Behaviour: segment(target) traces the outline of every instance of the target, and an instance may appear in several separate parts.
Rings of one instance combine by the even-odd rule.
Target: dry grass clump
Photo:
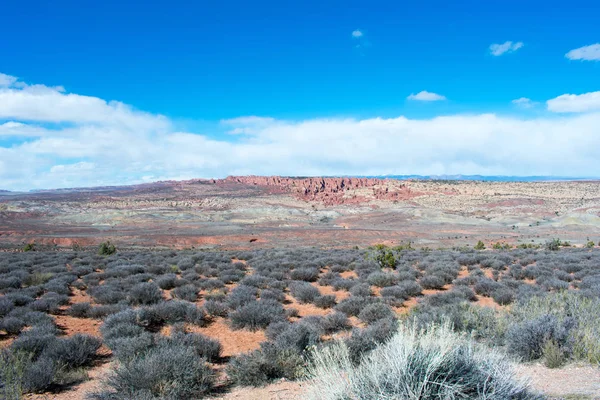
[[[422,400],[447,399],[517,399],[526,400],[543,398],[529,390],[526,384],[516,379],[511,363],[500,353],[477,344],[463,335],[453,332],[449,324],[431,325],[426,330],[421,330],[410,324],[401,326],[395,335],[386,343],[376,348],[356,365],[351,360],[348,347],[342,342],[314,350],[311,356],[312,361],[308,370],[310,380],[309,398],[327,400],[348,398],[355,399],[390,399]]]

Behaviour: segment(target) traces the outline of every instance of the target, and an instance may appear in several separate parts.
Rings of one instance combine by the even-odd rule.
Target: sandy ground
[[[260,388],[237,388],[226,394],[215,398],[215,399],[230,400],[236,399],[239,400],[298,400],[302,399],[307,382],[296,382],[282,381]]]
[[[517,369],[520,376],[531,379],[531,383],[534,388],[546,394],[557,397],[570,396],[581,396],[585,398],[596,399],[600,399],[600,368],[587,365],[568,365],[559,369],[550,369],[540,364],[519,365]]]
[[[552,397],[557,398],[600,399],[600,368],[587,365],[569,365],[559,369],[549,369],[540,364],[529,364],[517,366],[517,373],[519,377],[530,380],[532,388]],[[309,382],[291,382],[283,380],[260,388],[235,388],[230,392],[220,395],[214,395],[209,398],[224,400],[298,400],[302,399]],[[85,394],[100,387],[100,379],[108,372],[110,365],[108,363],[91,369],[88,374],[92,380],[87,381],[59,394],[51,394],[27,395],[26,399],[45,400],[74,400],[85,399]]]

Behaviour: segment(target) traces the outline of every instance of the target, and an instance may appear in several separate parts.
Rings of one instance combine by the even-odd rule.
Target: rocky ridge
[[[423,194],[419,192],[412,191],[407,182],[387,179],[344,177],[314,177],[302,178],[271,176],[230,176],[222,180],[216,180],[215,183],[234,183],[278,188],[284,192],[288,192],[305,201],[316,201],[328,205],[356,204],[371,200],[407,200]]]

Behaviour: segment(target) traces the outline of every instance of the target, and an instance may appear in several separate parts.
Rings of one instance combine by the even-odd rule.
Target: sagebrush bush
[[[171,324],[179,322],[185,322],[200,326],[204,326],[210,322],[203,307],[198,307],[193,303],[182,300],[172,300],[170,301],[161,302],[152,306],[148,311],[151,311],[151,316],[154,317],[156,322]]]
[[[300,355],[295,350],[288,348],[280,348],[271,344],[266,344],[259,349],[252,352],[233,357],[227,366],[226,371],[228,376],[234,384],[242,386],[263,386],[278,379],[285,378],[291,380],[298,378],[301,374],[304,361]]]
[[[425,289],[434,289],[438,290],[443,289],[444,285],[446,284],[445,280],[441,277],[437,275],[426,275],[420,279],[420,285]]]
[[[285,317],[285,313],[282,305],[276,301],[268,300],[262,300],[258,301],[252,301],[234,311],[230,314],[231,325],[233,329],[247,329],[253,331],[266,328],[269,324],[283,320]]]
[[[399,330],[387,343],[376,348],[356,366],[352,362],[348,348],[343,341],[312,351],[308,374],[310,379],[308,397],[314,399],[387,399],[430,400],[463,398],[468,399],[539,399],[543,397],[529,391],[527,385],[517,380],[512,365],[501,353],[480,346],[453,332],[448,325],[430,327],[424,332],[413,327],[401,326]]]
[[[436,293],[426,296],[419,301],[419,304],[424,304],[429,306],[438,307],[442,307],[448,305],[459,303],[466,301],[465,293],[461,290],[451,290],[453,291],[448,291]],[[466,294],[468,295],[468,291]]]
[[[537,320],[541,320],[550,316],[554,318],[561,334],[566,329],[569,333],[566,344],[572,347],[571,353],[573,358],[593,363],[600,363],[600,315],[597,311],[600,307],[600,299],[596,297],[589,297],[582,293],[571,291],[553,293],[528,297],[523,301],[513,304],[509,317],[509,325],[516,325]],[[537,344],[533,346],[535,354],[539,354]],[[558,345],[565,347],[561,340],[555,340]],[[554,333],[554,328],[549,329]]]
[[[321,325],[323,330],[326,334],[330,334],[341,331],[346,330],[350,330],[352,326],[348,317],[344,313],[338,312],[333,312],[324,317]]]
[[[485,278],[478,279],[480,280],[475,284],[474,289],[477,294],[484,296],[491,297],[493,292],[503,288],[503,285],[491,279],[483,277]]]
[[[115,304],[125,299],[125,293],[119,288],[109,285],[105,284],[100,286],[95,287],[88,290],[89,293],[96,302],[100,304]]]
[[[156,279],[156,283],[161,289],[168,290],[173,289],[177,280],[177,275],[170,273],[172,274],[165,274]]]
[[[508,351],[526,361],[530,361],[540,359],[543,355],[543,350],[546,343],[550,340],[562,348],[566,348],[569,346],[570,330],[573,329],[575,321],[571,319],[567,319],[562,322],[552,315],[545,315],[535,319],[522,322],[511,326],[507,332],[506,343]]]
[[[290,275],[291,279],[295,280],[311,282],[315,282],[318,279],[320,270],[317,268],[298,268],[291,271]]]
[[[157,344],[159,346],[168,346],[181,345],[190,347],[201,357],[210,362],[215,362],[221,357],[222,347],[219,341],[208,337],[204,335],[196,333],[177,332],[168,337],[162,337]]]
[[[101,340],[93,336],[81,334],[76,334],[71,337],[58,339],[49,344],[44,350],[41,356],[52,360],[63,368],[72,369],[82,367],[90,364],[96,356],[96,353],[102,344]]]
[[[8,316],[0,320],[0,330],[4,330],[8,335],[18,335],[23,329],[26,325],[24,321],[20,318]]]
[[[492,291],[491,296],[494,300],[497,303],[501,305],[507,305],[513,302],[514,300],[514,292],[511,290],[505,287],[501,287]]]
[[[367,354],[381,344],[389,340],[396,331],[398,327],[398,323],[396,319],[381,319],[366,328],[353,330],[351,337],[345,340],[345,345],[348,349],[350,360],[354,363],[358,363],[366,353]]]
[[[367,280],[369,284],[379,287],[386,287],[395,285],[398,281],[398,276],[394,274],[390,273],[380,272],[374,272],[368,276]]]
[[[192,347],[178,344],[170,344],[156,347],[148,351],[144,357],[137,357],[125,362],[116,364],[112,372],[104,381],[105,389],[101,392],[93,394],[91,398],[104,399],[128,400],[133,398],[158,399],[180,399],[201,398],[213,389],[215,382],[215,374],[205,361]]]
[[[354,286],[358,284],[359,284],[359,280],[355,279],[337,278],[336,277],[331,284],[335,290],[344,290],[348,291],[349,290]]]
[[[1,297],[0,298],[0,318],[1,318],[9,314],[14,308],[14,304],[12,300],[5,296]]]
[[[198,289],[192,284],[187,284],[182,286],[176,287],[171,293],[173,297],[191,302],[195,302],[198,298]]]
[[[242,306],[251,302],[255,301],[258,295],[259,291],[255,287],[243,285],[240,284],[231,291],[227,297],[227,303],[230,308],[234,310]]]
[[[163,299],[161,290],[156,283],[145,282],[144,283],[140,283],[132,287],[129,292],[127,297],[130,304],[135,305],[145,305],[154,304],[159,302]]]
[[[74,317],[83,318],[87,318],[89,315],[89,311],[90,313],[91,306],[89,302],[84,302],[82,303],[76,303],[72,305],[71,306],[67,312],[68,312],[68,314]]]
[[[369,283],[361,283],[351,287],[349,291],[351,295],[361,297],[369,297],[373,295],[373,292]]]
[[[48,325],[41,325],[39,326],[35,326],[28,330],[21,333],[11,345],[11,350],[16,351],[22,351],[31,354],[32,358],[38,358],[44,350],[57,340],[56,335],[58,332],[54,326]]]
[[[41,392],[49,388],[55,380],[59,367],[55,361],[49,358],[41,357],[30,364],[24,372],[23,381],[23,387],[28,392]]]
[[[322,296],[317,296],[313,301],[314,305],[320,308],[327,309],[334,307],[336,304],[336,297],[333,295],[320,295]]]
[[[368,325],[380,320],[383,319],[395,318],[395,313],[389,306],[382,303],[375,303],[366,306],[359,314],[358,317],[361,321]]]
[[[279,302],[284,302],[286,298],[286,296],[283,290],[272,288],[270,289],[264,289],[260,291],[260,299],[271,300],[273,300]]]
[[[228,313],[229,313],[229,309],[226,304],[213,300],[207,300],[204,304],[204,308],[209,316],[214,317],[227,317]]]
[[[301,303],[310,303],[314,301],[316,297],[320,296],[320,293],[318,289],[309,283],[302,281],[295,281],[289,284],[291,295]]]
[[[289,348],[300,352],[304,351],[307,347],[317,344],[320,340],[321,335],[324,333],[320,323],[316,324],[307,323],[303,321],[289,325],[283,329],[275,336],[274,341],[275,345],[282,349]]]
[[[348,298],[343,300],[337,304],[334,308],[337,311],[343,312],[349,316],[358,316],[363,309],[367,306],[371,304],[381,302],[381,300],[377,298],[371,297],[362,297],[352,296]]]

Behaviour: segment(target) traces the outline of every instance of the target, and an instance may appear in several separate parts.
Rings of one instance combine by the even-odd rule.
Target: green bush
[[[107,241],[100,244],[98,252],[99,255],[108,256],[116,253],[116,247],[109,241]]]
[[[564,351],[556,342],[552,340],[547,340],[542,349],[542,353],[544,360],[544,365],[549,368],[558,368],[564,365],[567,358]]]
[[[393,252],[393,251],[383,244],[379,244],[372,247],[375,252],[374,256],[375,260],[381,268],[395,268],[397,264],[397,261]]]
[[[5,349],[5,350],[0,351],[0,398],[8,400],[21,400],[24,390],[24,378],[25,372],[31,363],[31,355],[25,352],[13,352]]]
[[[483,243],[480,239],[474,247],[475,250],[484,250],[486,248],[484,243]]]
[[[546,250],[555,251],[559,250],[562,244],[563,243],[559,240],[561,239],[553,239],[545,242],[544,246]]]
[[[25,252],[35,251],[36,249],[35,243],[29,243],[25,245],[22,250]]]

